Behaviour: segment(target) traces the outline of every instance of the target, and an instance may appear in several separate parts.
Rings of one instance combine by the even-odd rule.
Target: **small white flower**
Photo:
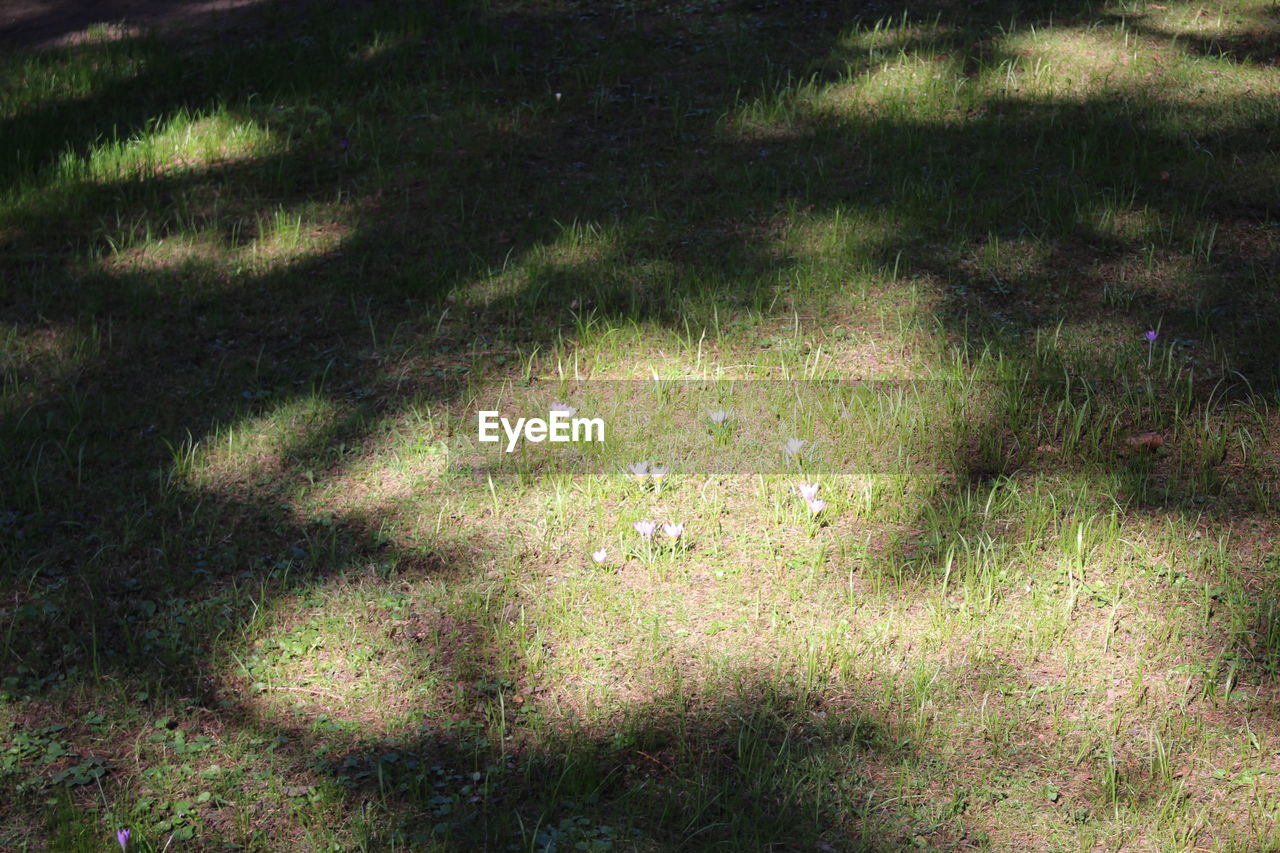
[[[712,422],[718,425],[726,423],[730,418],[732,414],[731,410],[716,410],[709,413],[709,417]]]
[[[607,549],[602,548],[592,553],[592,559],[597,564],[605,564],[608,560],[608,554]]]
[[[649,473],[649,464],[646,460],[628,465],[627,469],[636,479],[640,483],[644,482]]]
[[[646,540],[651,539],[658,526],[657,522],[649,520],[643,520],[633,523],[634,529]]]
[[[805,440],[797,438],[792,438],[787,440],[784,446],[784,450],[788,455],[793,457],[799,454],[800,452],[807,444]]]
[[[551,406],[549,407],[551,412],[562,412],[571,418],[579,409],[560,402],[553,402]]]
[[[820,485],[816,483],[810,484],[801,483],[798,487],[798,494],[806,501],[811,501],[815,499]]]
[[[655,465],[650,468],[649,472],[655,481],[660,481],[665,477],[669,470],[667,466]]]
[[[682,535],[684,528],[684,523],[664,523],[662,526],[664,533],[673,540],[678,540]]]
[[[816,516],[818,514],[827,507],[827,502],[823,500],[814,498],[807,500],[808,507],[811,513]]]

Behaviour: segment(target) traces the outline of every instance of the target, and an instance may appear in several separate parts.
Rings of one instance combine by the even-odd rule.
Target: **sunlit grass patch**
[[[337,460],[326,468],[303,473],[317,490],[308,495],[308,505],[325,506],[364,516],[381,516],[388,521],[404,520],[398,516],[411,510],[416,512],[424,497],[445,485],[451,458],[448,441],[454,433],[474,429],[474,425],[459,422],[449,410],[425,403],[420,411],[410,411],[403,420],[366,439],[355,453]]]
[[[20,52],[7,50],[2,59],[4,73],[0,75],[0,116],[7,117],[15,116],[31,106],[45,106],[62,102],[74,103],[114,84],[134,79],[147,68],[146,51],[123,45],[94,45],[71,51]]]
[[[330,434],[330,428],[340,423],[344,414],[340,406],[322,394],[311,393],[270,408],[268,412],[232,423],[198,441],[189,440],[173,448],[174,466],[171,479],[184,487],[209,488],[256,485],[292,480],[299,476],[299,466],[316,465],[324,438]],[[243,391],[249,400],[257,393],[253,388]]]
[[[215,235],[204,233],[190,234],[172,234],[162,237],[143,236],[139,239],[128,237],[114,245],[110,256],[102,261],[102,266],[111,271],[126,274],[162,274],[176,272],[190,276],[194,279],[207,278],[212,270],[225,264],[229,254],[226,245]]]
[[[243,250],[242,255],[251,259],[253,266],[265,269],[277,269],[278,265],[313,259],[339,250],[351,230],[345,223],[334,221],[334,215],[327,206],[321,205],[302,211],[291,211],[280,207],[266,215],[260,215],[256,221],[258,239]]]
[[[625,235],[619,225],[572,221],[557,224],[551,238],[542,242],[515,264],[510,263],[511,251],[500,268],[452,295],[464,305],[486,305],[505,298],[514,299],[531,309],[537,309],[542,296],[561,304],[563,294],[572,287],[575,298],[561,307],[572,311],[580,307],[584,298],[594,294],[597,298],[613,289],[620,274],[615,268],[618,249]],[[499,243],[510,243],[510,236],[499,235]],[[574,285],[586,285],[586,293]]]
[[[255,618],[235,647],[221,657],[227,669],[223,691],[243,691],[242,702],[262,717],[305,727],[332,725],[361,737],[390,735],[419,718],[425,708],[438,707],[452,673],[434,673],[413,642],[395,627],[410,625],[416,617],[414,603],[408,596],[374,588],[358,581],[319,585],[297,601],[285,598]]]
[[[19,212],[25,207],[41,210],[40,194],[74,191],[77,186],[98,183],[110,184],[180,175],[263,156],[273,151],[278,143],[270,132],[252,121],[233,115],[224,108],[205,111],[188,110],[184,108],[167,117],[152,120],[147,127],[126,138],[101,137],[85,152],[67,151],[51,164],[20,183],[8,203]]]
[[[874,70],[859,74],[825,89],[820,97],[815,99],[815,110],[821,113],[861,117],[907,115],[922,123],[953,122],[962,119],[973,103],[970,80],[961,73],[957,64],[946,58],[905,54],[898,61],[885,64]]]
[[[1241,66],[1263,66],[1274,64],[1275,54],[1273,39],[1276,26],[1275,8],[1245,1],[1208,7],[1195,4],[1148,4],[1141,8],[1122,8],[1116,11],[1135,30],[1189,54],[1218,57]]]
[[[1137,43],[1137,36],[1127,31],[1122,22],[1112,27],[1093,25],[1086,27],[1056,27],[1021,33],[1001,41],[1001,46],[1015,58],[1006,67],[1009,92],[1024,90],[1027,95],[1049,95],[1078,98],[1110,90],[1122,89],[1132,82],[1152,79],[1152,74],[1164,74],[1165,62]]]
[[[1093,27],[1086,29],[1044,30],[1008,38],[1004,44],[1017,60],[1008,66],[1007,91],[1025,96],[1051,96],[1073,99],[1110,92],[1136,109],[1151,99],[1177,104],[1207,106],[1228,116],[1233,110],[1233,104],[1222,99],[1228,96],[1247,97],[1266,85],[1267,72],[1217,57],[1187,52],[1179,47],[1176,38],[1168,42],[1154,39],[1145,31],[1118,24],[1113,28]]]

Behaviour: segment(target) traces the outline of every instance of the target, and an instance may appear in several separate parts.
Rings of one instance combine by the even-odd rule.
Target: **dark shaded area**
[[[786,210],[896,212],[904,227],[877,249],[880,260],[939,288],[941,327],[958,343],[988,343],[1051,374],[1062,365],[1033,361],[1024,330],[1088,323],[1118,312],[1103,296],[1110,271],[1142,250],[1098,236],[1089,213],[1116,201],[1165,216],[1196,210],[1179,234],[1219,221],[1240,227],[1201,268],[1194,293],[1128,309],[1137,330],[1159,315],[1169,333],[1203,340],[1209,327],[1230,329],[1224,345],[1249,387],[1271,388],[1280,374],[1273,297],[1262,285],[1280,274],[1274,239],[1276,189],[1247,177],[1277,146],[1262,94],[1253,120],[1200,137],[1145,115],[1140,92],[1130,102],[1110,94],[1071,103],[1012,96],[985,114],[920,125],[888,113],[841,121],[812,115],[790,136],[722,132],[722,114],[795,80],[879,68],[897,53],[851,54],[838,38],[854,22],[902,14],[896,7],[857,3],[727,3],[697,14],[655,5],[491,6],[458,2],[335,7],[292,18],[288,6],[220,12],[225,39],[184,43],[170,35],[72,47],[99,57],[102,70],[85,97],[36,104],[0,124],[0,138],[20,140],[18,153],[0,165],[0,187],[11,188],[110,138],[126,143],[181,113],[224,104],[231,115],[295,134],[281,151],[194,171],[166,162],[152,174],[57,187],[0,229],[0,316],[26,331],[66,324],[111,341],[65,376],[41,377],[41,392],[6,409],[1,430],[14,463],[0,477],[0,553],[14,590],[41,588],[54,611],[14,604],[5,675],[17,695],[99,675],[158,683],[179,694],[205,698],[203,641],[189,636],[167,648],[145,643],[146,601],[197,600],[231,580],[263,582],[271,594],[302,588],[351,565],[468,577],[468,553],[402,553],[380,541],[369,518],[299,521],[285,501],[305,472],[338,471],[369,437],[368,424],[416,404],[454,401],[468,373],[494,367],[495,357],[572,335],[575,314],[700,326],[710,305],[763,316],[799,260],[780,254],[770,223]],[[141,212],[151,215],[150,239],[179,234],[194,220],[241,246],[263,216],[293,215],[340,192],[351,201],[349,230],[335,250],[229,280],[197,262],[144,272],[84,263],[84,249],[105,258]],[[741,786],[741,729],[756,725],[755,743],[795,751],[794,721],[708,710],[684,720],[710,755],[690,784],[723,821],[746,820],[721,838],[766,849],[828,836],[828,820],[811,801],[774,806],[776,793]],[[166,484],[184,443],[312,392],[353,406],[349,419],[311,430],[286,454],[290,467],[256,486],[192,492]],[[639,724],[632,753],[595,741],[557,753],[520,756],[527,778],[564,775],[574,796],[677,802],[682,783],[661,774],[653,784],[632,777],[636,748],[652,754],[674,723]],[[1011,18],[1063,25],[1088,12],[1088,3],[992,4],[979,8],[936,2],[911,11],[952,31],[898,49],[952,51],[972,74],[1010,59],[989,41],[991,28]],[[528,281],[480,306],[455,310],[449,298],[489,271],[533,259],[571,223],[602,223],[617,233],[608,246],[573,263],[538,261]],[[945,246],[955,227],[937,199],[951,199],[968,241],[1038,237],[1050,250],[1023,278],[998,281]],[[392,785],[401,803],[420,804],[434,781],[418,778],[429,760],[458,773],[488,752],[424,738],[406,748],[419,765]],[[988,441],[956,479],[977,488],[1036,462],[1026,447],[1007,454]],[[50,14],[9,30],[11,40],[79,29],[79,19]],[[355,754],[331,771],[369,774],[374,755]],[[671,849],[714,849],[676,832]],[[722,821],[675,812],[669,826]],[[973,427],[974,442],[999,429],[999,418]],[[1223,183],[1215,169],[1228,159],[1239,183]],[[837,849],[884,849],[868,838]],[[649,278],[631,272],[655,263],[666,270]],[[991,139],[1021,139],[1014,156]],[[227,613],[225,628],[243,623],[246,613]]]
[[[180,33],[190,36],[193,30],[199,30],[198,38],[214,37],[220,24],[243,18],[243,12],[262,3],[258,0],[8,0],[0,9],[0,47],[19,48],[64,46],[83,40],[87,30],[95,26],[122,28],[126,31],[160,31],[171,37]],[[295,10],[305,12],[308,5],[307,0],[292,0],[288,5]]]

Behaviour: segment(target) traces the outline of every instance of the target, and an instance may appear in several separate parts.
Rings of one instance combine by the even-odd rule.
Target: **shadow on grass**
[[[420,732],[360,749],[333,749],[333,742],[306,732],[291,733],[290,751],[300,759],[299,780],[319,786],[320,796],[391,801],[391,821],[362,828],[374,849],[437,843],[429,849],[810,850],[871,851],[915,848],[912,823],[900,819],[867,765],[867,775],[849,771],[861,762],[904,761],[912,754],[907,741],[893,742],[879,721],[853,707],[795,694],[766,678],[746,679],[713,695],[676,693],[629,705],[623,716],[592,723],[556,720],[553,729],[542,721],[537,687],[514,680],[486,680],[466,699],[491,712],[505,704],[509,718],[497,729],[471,718],[425,721]],[[967,849],[957,816],[941,808],[928,849]]]
[[[1259,67],[1274,67],[1280,59],[1280,36],[1277,32],[1280,10],[1273,4],[1267,7],[1235,9],[1228,13],[1221,11],[1215,14],[1206,9],[1198,9],[1194,13],[1197,17],[1226,27],[1222,34],[1206,35],[1181,33],[1167,27],[1150,23],[1143,14],[1110,16],[1117,20],[1121,20],[1140,34],[1167,42],[1171,47],[1188,51],[1199,56],[1225,60],[1234,63]]]
[[[258,4],[259,0],[180,0],[152,3],[133,0],[91,0],[87,3],[68,0],[52,0],[52,2],[13,2],[0,12],[0,44],[6,48],[49,47],[93,39],[92,27],[109,31],[113,28],[123,28],[127,31],[159,29],[171,34],[176,30],[216,29],[221,22],[221,16],[229,12],[239,12]],[[202,31],[201,36],[210,37],[214,34]]]
[[[1136,337],[1155,320],[1205,349],[1211,331],[1245,380],[1266,388],[1280,369],[1271,299],[1258,284],[1276,275],[1274,194],[1249,175],[1266,167],[1277,137],[1266,96],[1241,96],[1232,119],[1155,91],[1099,92],[1074,101],[1008,92],[984,110],[920,121],[892,104],[848,117],[805,105],[799,80],[836,83],[847,70],[886,74],[903,53],[946,51],[969,80],[1016,58],[989,37],[1013,9],[1028,23],[1084,15],[1087,4],[1011,4],[959,13],[951,3],[915,10],[945,31],[870,51],[843,43],[842,31],[899,10],[841,3],[746,6],[680,16],[652,7],[605,13],[592,5],[556,10],[457,3],[426,8],[390,3],[357,13],[230,20],[226,39],[187,46],[152,38],[79,46],[29,60],[35,68],[85,63],[84,81],[51,99],[32,92],[0,122],[0,138],[20,140],[0,179],[13,201],[0,224],[0,313],[25,341],[54,338],[47,352],[36,342],[15,367],[2,430],[19,461],[4,472],[4,564],[15,591],[5,652],[17,665],[5,691],[18,695],[106,675],[200,693],[207,636],[245,624],[251,607],[241,598],[211,625],[179,628],[172,649],[141,643],[159,601],[214,601],[218,583],[259,581],[294,561],[309,567],[274,583],[273,595],[306,588],[347,564],[437,564],[386,546],[371,519],[301,519],[292,505],[306,473],[325,479],[373,440],[369,425],[462,397],[471,374],[512,372],[497,359],[559,341],[583,314],[609,321],[702,326],[717,305],[745,314],[784,314],[804,259],[787,250],[778,222],[800,210],[816,218],[847,212],[894,223],[867,243],[862,273],[893,265],[938,296],[936,318],[945,338],[1053,372],[1063,363],[1036,359],[1029,332],[1125,319]],[[765,826],[753,842],[820,838],[827,827],[756,772],[742,785],[743,739],[803,764],[788,722],[697,712],[679,766],[691,773],[693,814],[673,804],[675,824]],[[310,396],[345,410],[284,447],[285,466],[246,480],[184,485],[182,460],[191,447]],[[630,777],[634,754],[606,752],[590,735],[584,752],[533,751],[519,760],[530,778],[562,774],[576,797],[594,792],[677,802],[681,784]],[[141,171],[92,160],[110,139],[127,148],[211,115],[262,134],[264,152],[189,167],[172,148],[158,148]],[[1220,222],[1240,225],[1202,253],[1173,294],[1131,285],[1121,305],[1106,290],[1145,259],[1160,259]],[[998,476],[1049,465],[1025,447],[962,467],[957,481],[983,488]],[[974,260],[993,240],[1029,241],[1045,251],[1014,275]],[[1101,233],[1097,221],[1135,211],[1151,219],[1129,240]],[[435,777],[418,778],[434,745],[423,744],[402,793],[418,804]],[[441,767],[474,766],[478,753],[445,744]],[[269,224],[296,220],[306,236],[290,249]],[[1198,510],[1170,501],[1160,510],[1185,516]],[[657,723],[636,735],[644,743],[668,727]],[[1207,402],[1219,376],[1192,392]],[[65,353],[57,336],[88,341]],[[974,423],[975,441],[999,422]],[[336,224],[314,212],[331,203]],[[373,758],[351,754],[364,774]]]

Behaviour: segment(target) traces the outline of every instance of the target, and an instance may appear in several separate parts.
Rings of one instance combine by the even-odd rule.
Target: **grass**
[[[211,29],[138,35],[108,27],[68,46],[0,53],[0,442],[0,848],[103,851],[129,826],[134,850],[1047,850],[1280,850],[1276,704],[1280,649],[1277,277],[1277,12],[1273,3],[842,4],[459,2],[373,3],[300,15],[280,4],[222,13]],[[476,441],[476,410],[540,416],[557,400],[609,424],[604,445],[523,445],[512,455]],[[642,520],[685,524],[680,538],[636,533]],[[640,460],[670,468],[660,484],[627,473]],[[827,506],[813,514],[795,491],[814,482]]]

